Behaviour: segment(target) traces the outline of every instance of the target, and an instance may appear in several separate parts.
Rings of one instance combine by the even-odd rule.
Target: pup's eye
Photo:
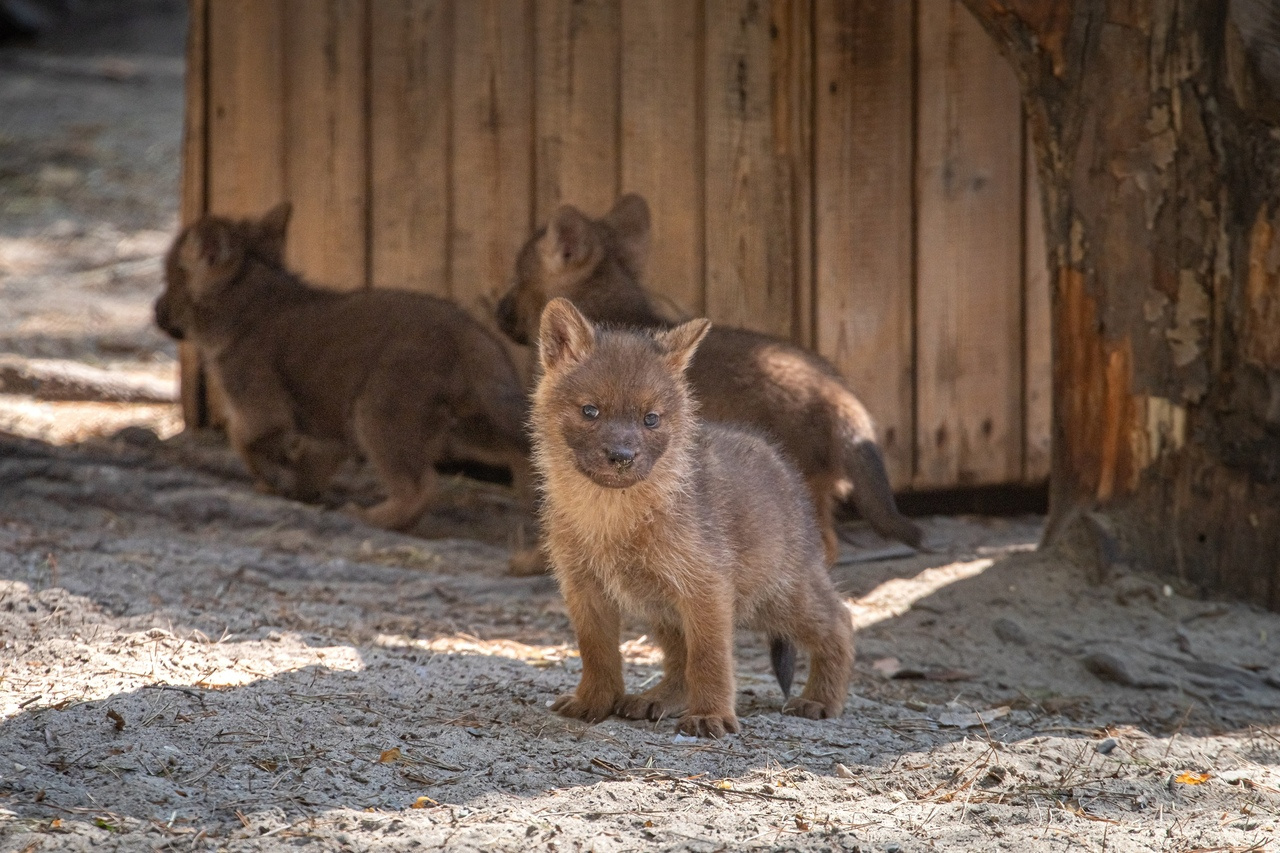
[[[652,429],[658,426],[660,418],[658,414],[654,412],[649,412],[643,417],[643,422],[646,427]]]
[[[599,415],[599,410],[596,406],[589,404],[582,406],[582,413],[585,418],[589,420],[595,420]]]

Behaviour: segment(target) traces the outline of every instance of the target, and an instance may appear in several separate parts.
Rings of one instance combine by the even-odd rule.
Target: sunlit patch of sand
[[[0,394],[0,431],[59,445],[78,443],[92,438],[109,436],[128,426],[148,427],[161,438],[167,438],[181,431],[184,425],[178,405],[92,402],[54,402],[35,400],[26,396]]]

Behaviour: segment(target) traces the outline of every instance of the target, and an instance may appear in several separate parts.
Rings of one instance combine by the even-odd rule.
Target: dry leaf
[[[401,758],[401,750],[397,747],[382,751],[377,763],[389,763],[399,761]]]
[[[872,665],[874,670],[885,678],[892,678],[902,669],[900,661],[895,657],[884,657],[876,660]]]
[[[1175,781],[1182,784],[1193,785],[1198,785],[1208,781],[1212,775],[1208,773],[1201,773],[1185,772],[1175,777]]]
[[[1009,706],[1001,706],[996,708],[970,713],[959,712],[955,713],[945,713],[938,716],[936,720],[941,726],[960,728],[968,728],[987,724],[1008,714],[1011,710]]]

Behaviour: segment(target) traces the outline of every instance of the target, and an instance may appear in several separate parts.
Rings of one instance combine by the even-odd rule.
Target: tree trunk
[[[1280,14],[1265,0],[1145,0],[964,0],[1011,60],[1021,80],[1044,196],[1051,268],[1054,339],[1054,426],[1048,542],[1077,542],[1087,533],[1103,563],[1124,562],[1175,576],[1208,592],[1228,594],[1280,610],[1280,194]]]

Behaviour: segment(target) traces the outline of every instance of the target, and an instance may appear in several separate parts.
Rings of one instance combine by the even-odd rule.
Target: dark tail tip
[[[900,541],[914,548],[920,548],[923,533],[916,524],[901,514],[897,508],[889,481],[882,453],[874,442],[864,440],[855,443],[846,450],[847,472],[853,483],[852,501],[860,513],[880,535]]]
[[[796,651],[794,644],[790,640],[783,638],[775,637],[770,640],[770,654],[772,669],[786,700],[789,698],[795,669]]]

